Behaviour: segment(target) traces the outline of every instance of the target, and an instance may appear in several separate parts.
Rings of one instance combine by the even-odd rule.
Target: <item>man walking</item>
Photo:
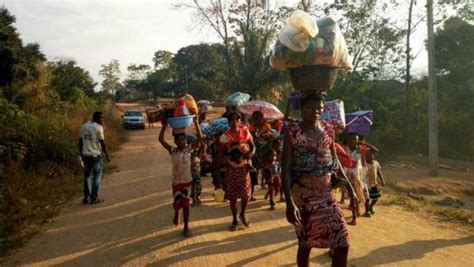
[[[102,172],[103,174],[103,166],[102,151],[105,155],[108,163],[110,161],[108,152],[106,148],[104,137],[103,122],[103,113],[98,111],[93,113],[92,122],[87,122],[82,126],[79,141],[79,147],[80,155],[84,165],[84,197],[82,203],[85,204],[95,204],[105,201],[97,196],[100,187]]]

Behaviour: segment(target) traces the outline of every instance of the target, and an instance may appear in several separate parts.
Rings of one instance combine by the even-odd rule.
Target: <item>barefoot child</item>
[[[193,206],[200,206],[201,202],[200,198],[202,189],[201,178],[201,157],[202,157],[204,153],[205,147],[200,141],[199,144],[197,148],[191,150],[191,168],[192,182],[191,197],[193,201]]]
[[[356,218],[360,216],[359,203],[365,203],[364,188],[362,180],[364,169],[363,171],[362,159],[363,161],[358,145],[358,135],[354,133],[351,133],[348,135],[348,139],[346,143],[346,152],[350,159],[355,163],[350,167],[344,168],[348,178],[353,187],[356,194],[358,203],[355,203],[356,199],[351,199],[351,203],[350,205],[353,213],[352,220],[349,224],[356,225]]]
[[[381,197],[381,193],[377,182],[377,178],[379,178],[382,186],[385,186],[385,180],[382,174],[381,169],[379,162],[374,159],[376,151],[370,148],[366,156],[366,162],[367,172],[369,191],[369,196],[371,200],[369,207],[369,211],[372,215],[375,213],[374,206],[379,198]]]
[[[173,202],[174,211],[175,211],[173,222],[176,226],[179,224],[179,212],[182,207],[183,211],[184,225],[183,234],[186,238],[192,236],[188,223],[189,223],[190,204],[190,200],[189,196],[193,180],[191,173],[191,148],[197,148],[201,140],[201,133],[197,119],[194,117],[194,124],[196,128],[198,139],[193,142],[192,146],[187,146],[186,142],[187,142],[186,134],[184,132],[180,133],[174,133],[174,142],[176,147],[171,146],[164,138],[164,136],[167,126],[166,120],[162,122],[163,125],[159,137],[159,141],[162,145],[170,154],[172,161],[172,189],[174,201]]]
[[[268,153],[267,161],[263,170],[263,175],[265,182],[268,187],[269,202],[270,206],[270,210],[275,210],[275,205],[274,198],[278,195],[281,183],[280,179],[281,175],[281,167],[278,161],[278,156],[276,151],[272,149]]]

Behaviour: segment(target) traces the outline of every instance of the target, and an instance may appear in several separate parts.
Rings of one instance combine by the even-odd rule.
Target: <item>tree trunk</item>
[[[411,114],[410,109],[411,103],[410,105],[411,99],[410,82],[411,78],[410,74],[411,62],[411,57],[410,50],[411,52],[410,42],[412,18],[412,12],[414,0],[410,0],[409,10],[408,17],[407,36],[406,49],[406,63],[405,86],[405,126],[406,140],[404,147],[405,152],[408,152],[411,142],[411,135],[407,134],[410,128],[411,122],[410,118]]]
[[[435,48],[434,37],[433,14],[433,0],[427,0],[428,34],[428,66],[429,70],[428,75],[429,99],[429,174],[433,176],[437,176],[438,174],[438,129],[437,106],[437,93],[436,88],[435,65],[435,54],[434,56]]]

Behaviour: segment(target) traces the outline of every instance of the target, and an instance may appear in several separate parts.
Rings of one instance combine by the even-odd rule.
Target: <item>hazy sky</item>
[[[0,4],[6,7],[17,18],[15,26],[25,43],[35,42],[40,44],[42,52],[51,60],[63,57],[75,59],[79,65],[89,71],[91,75],[96,81],[100,81],[98,74],[101,64],[108,63],[112,58],[120,61],[123,74],[126,75],[126,68],[130,63],[145,64],[152,64],[152,58],[155,51],[160,50],[166,50],[174,52],[185,46],[205,42],[215,42],[219,40],[213,32],[207,29],[192,29],[192,21],[191,12],[184,10],[177,10],[173,8],[174,0],[21,0],[0,0]],[[422,51],[413,63],[415,72],[420,72],[426,70],[427,60],[426,53],[423,48],[423,41],[427,26],[423,23],[415,34],[414,39],[414,53]],[[424,6],[419,4],[419,9]],[[287,2],[296,2],[291,0]]]

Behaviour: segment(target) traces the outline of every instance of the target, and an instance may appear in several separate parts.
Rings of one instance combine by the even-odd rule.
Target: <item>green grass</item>
[[[447,207],[449,208],[441,208],[435,207],[432,212],[439,218],[443,220],[460,223],[464,225],[474,226],[473,222],[474,220],[474,211],[469,210],[461,208]]]
[[[426,203],[425,201],[419,201],[412,199],[409,197],[405,195],[400,194],[394,195],[387,195],[386,193],[386,199],[382,199],[380,203],[381,205],[390,206],[395,205],[400,206],[406,210],[411,211],[418,211],[427,204]]]
[[[55,119],[55,121],[48,121],[36,120],[39,129],[45,129],[53,132],[55,138],[41,132],[35,136],[40,137],[33,140],[35,145],[44,143],[47,137],[48,147],[56,155],[61,153],[65,157],[45,158],[42,154],[36,155],[31,168],[25,168],[21,162],[14,162],[7,169],[0,181],[0,208],[1,212],[0,219],[0,257],[12,249],[20,246],[33,235],[41,231],[43,225],[51,220],[60,210],[66,204],[82,191],[82,171],[77,160],[78,155],[77,146],[78,134],[81,124],[90,116],[89,112],[84,112],[84,118],[74,117],[74,121],[59,120],[60,116],[54,117],[50,116],[50,120]],[[108,102],[104,106],[106,121],[106,140],[109,153],[118,150],[121,143],[127,140],[127,136],[121,125],[120,115],[112,103]],[[118,166],[111,164],[107,164],[105,170],[109,173],[117,170]],[[55,166],[60,166],[60,172],[53,176],[49,174],[55,170]],[[46,127],[50,125],[55,126],[64,122],[64,127]],[[58,131],[56,129],[69,129],[69,131]]]
[[[406,195],[401,194],[393,195],[389,194],[385,194],[381,201],[380,200],[380,205],[389,206],[399,206],[408,211],[415,212],[425,212],[431,215],[435,215],[439,220],[460,224],[466,226],[474,227],[474,211],[467,209],[463,208],[449,207],[440,207],[430,200],[424,200],[420,201],[412,199]]]

